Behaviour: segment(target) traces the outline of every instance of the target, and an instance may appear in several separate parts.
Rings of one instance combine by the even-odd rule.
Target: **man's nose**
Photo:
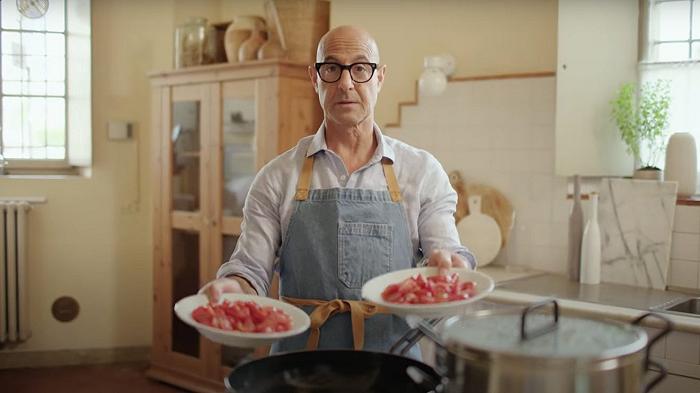
[[[349,90],[353,88],[354,88],[354,83],[352,79],[350,74],[350,70],[345,69],[341,71],[341,75],[339,80],[338,83],[340,88],[344,90]]]

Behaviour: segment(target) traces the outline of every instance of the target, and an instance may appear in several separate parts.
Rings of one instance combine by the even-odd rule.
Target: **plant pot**
[[[645,167],[646,168],[641,168],[634,171],[633,179],[650,180],[654,180],[661,181],[663,176],[663,171],[657,168]]]

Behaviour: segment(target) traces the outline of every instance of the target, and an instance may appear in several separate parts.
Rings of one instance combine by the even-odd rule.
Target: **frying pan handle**
[[[652,346],[673,330],[673,322],[661,315],[653,313],[646,313],[635,319],[630,323],[633,325],[640,325],[643,320],[649,317],[654,317],[662,321],[664,325],[660,333],[650,339],[646,346],[645,361],[645,368],[648,373],[651,365],[659,369],[660,375],[650,381],[644,389],[645,393],[649,392],[652,388],[662,381],[667,375],[667,371],[664,366],[650,359],[650,354]]]
[[[552,331],[558,327],[559,313],[559,307],[557,301],[554,299],[546,299],[546,300],[528,305],[522,312],[521,317],[520,336],[522,341],[528,340],[542,335]],[[526,328],[526,321],[528,314],[535,310],[549,305],[550,303],[553,304],[554,312],[553,314],[554,318],[553,323],[544,326],[538,329],[528,332]]]

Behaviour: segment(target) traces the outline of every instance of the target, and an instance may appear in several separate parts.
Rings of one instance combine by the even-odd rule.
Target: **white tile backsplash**
[[[696,206],[691,206],[677,205],[674,224],[674,232],[678,232],[700,234],[700,209]]]
[[[513,204],[516,217],[508,246],[499,255],[495,263],[525,265],[548,271],[562,273],[566,271],[568,233],[568,220],[572,204],[565,196],[572,191],[567,178],[554,175],[554,168],[556,79],[552,77],[497,80],[450,82],[445,93],[437,97],[420,97],[418,106],[407,106],[402,109],[401,128],[391,129],[387,133],[417,147],[428,150],[439,159],[446,171],[459,170],[466,181],[486,183],[500,190]],[[700,206],[678,206],[676,210],[671,256],[670,285],[695,288],[700,287]],[[597,180],[584,179],[583,193],[597,188]],[[583,202],[587,217],[587,204]]]
[[[679,233],[674,233],[672,238],[671,259],[677,259],[691,261],[700,261],[700,238],[697,234]]]
[[[670,278],[668,285],[677,287],[690,288],[698,288],[698,279],[700,263],[699,262],[674,259],[672,257],[670,268]]]

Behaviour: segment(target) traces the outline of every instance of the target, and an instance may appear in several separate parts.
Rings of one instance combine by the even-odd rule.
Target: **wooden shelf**
[[[700,206],[700,195],[692,195],[694,196],[679,198],[677,200],[677,205],[696,206]]]
[[[695,195],[690,197],[679,197],[676,202],[677,205],[694,206],[700,206],[700,195]],[[588,200],[590,195],[586,194],[582,194],[581,197],[582,200]],[[571,194],[567,194],[567,199],[571,200],[574,196]]]

